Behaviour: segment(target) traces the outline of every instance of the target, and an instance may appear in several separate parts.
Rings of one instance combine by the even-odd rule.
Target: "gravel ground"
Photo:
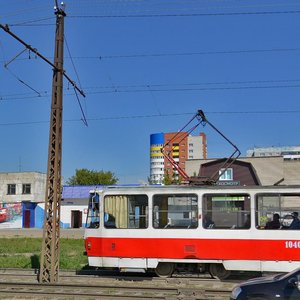
[[[0,229],[0,238],[24,237],[40,238],[42,238],[43,234],[43,230],[42,229],[28,228],[22,228],[20,229]],[[80,229],[60,229],[60,237],[62,238],[66,238],[83,239],[84,233],[84,229],[82,228],[78,228]]]

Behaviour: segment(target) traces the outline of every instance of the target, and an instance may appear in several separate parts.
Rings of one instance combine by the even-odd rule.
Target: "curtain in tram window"
[[[115,223],[116,228],[128,228],[128,198],[125,196],[106,196],[105,199],[105,213],[107,213],[111,215],[115,218]]]

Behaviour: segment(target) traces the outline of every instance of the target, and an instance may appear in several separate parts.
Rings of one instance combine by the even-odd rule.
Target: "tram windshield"
[[[89,228],[98,228],[99,226],[100,219],[99,212],[99,202],[100,198],[98,193],[91,193],[90,196],[89,201],[87,218],[86,223],[86,227]]]

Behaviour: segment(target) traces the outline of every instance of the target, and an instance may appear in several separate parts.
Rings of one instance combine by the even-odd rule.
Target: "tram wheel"
[[[155,272],[157,276],[167,278],[167,277],[171,277],[174,271],[175,267],[176,266],[172,263],[159,263],[155,269]]]
[[[224,268],[223,264],[210,264],[209,269],[209,273],[215,278],[217,278],[221,280],[227,279],[231,274],[231,271]]]

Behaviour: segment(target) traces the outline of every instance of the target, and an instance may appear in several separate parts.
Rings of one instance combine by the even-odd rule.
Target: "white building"
[[[248,150],[246,156],[249,157],[261,157],[278,156],[282,156],[284,160],[300,160],[300,146],[283,146],[281,147],[257,147]]]
[[[36,172],[14,172],[12,173],[0,173],[0,228],[42,228],[44,223],[45,191],[47,174]],[[88,206],[89,191],[96,188],[94,186],[64,186],[62,192],[60,219],[60,228],[77,228],[84,227],[86,219],[86,215]]]
[[[32,227],[36,227],[36,220],[40,219],[40,215],[44,212],[38,209],[37,208],[38,203],[44,203],[45,196],[46,174],[37,172],[16,172],[14,173],[0,173],[0,228],[11,228]]]

